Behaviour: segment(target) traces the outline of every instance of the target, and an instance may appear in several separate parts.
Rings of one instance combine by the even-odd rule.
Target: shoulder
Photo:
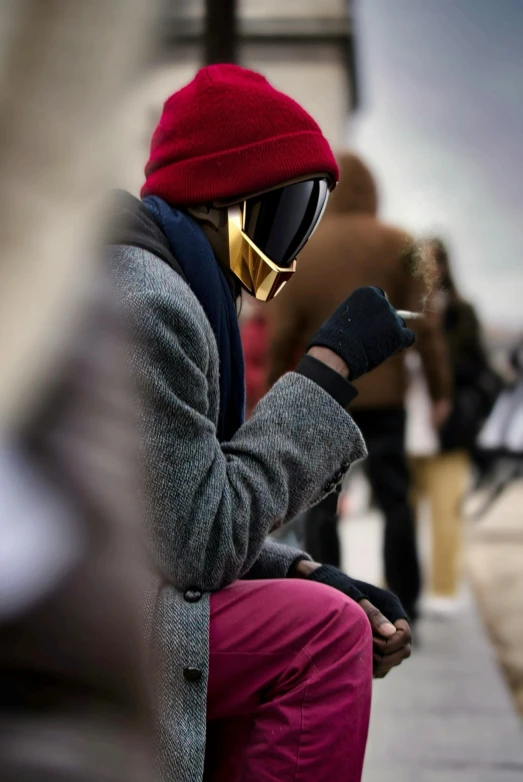
[[[108,249],[110,271],[122,305],[140,334],[147,337],[159,338],[164,337],[178,341],[191,352],[201,353],[202,347],[206,345],[206,353],[215,340],[207,318],[199,302],[186,281],[165,262],[149,251],[134,246],[112,245]]]
[[[163,260],[151,252],[142,248],[128,245],[109,245],[107,249],[109,266],[118,292],[123,296],[141,294],[151,291],[157,292],[164,291],[168,294],[185,290],[188,297],[192,297],[197,305],[198,303],[184,279]]]
[[[398,227],[379,222],[378,227],[379,235],[383,243],[390,247],[395,253],[397,258],[404,259],[415,253],[416,249],[416,244],[414,238],[407,232]]]
[[[389,257],[400,258],[405,247],[412,243],[412,239],[407,233],[396,227],[382,222],[374,215],[363,213],[344,213],[326,216],[316,231],[314,239],[320,235],[325,243],[340,247],[355,248],[354,253],[363,254],[369,251],[386,251]]]
[[[469,302],[460,298],[449,309],[451,313],[454,308],[456,325],[462,330],[467,332],[468,336],[472,337],[479,333],[480,328],[477,313],[475,307]]]
[[[453,322],[468,323],[477,322],[477,315],[474,306],[469,302],[459,297],[449,301],[447,305],[447,314]]]
[[[470,302],[460,298],[457,302],[457,307],[461,314],[470,318],[477,319],[476,309],[475,309],[474,305]]]

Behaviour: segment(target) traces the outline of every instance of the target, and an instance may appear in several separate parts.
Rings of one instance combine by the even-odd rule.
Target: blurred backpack
[[[517,379],[500,394],[478,437],[478,445],[481,449],[494,454],[499,457],[514,458],[518,460],[523,458],[523,342],[512,352],[511,363],[517,374]]]
[[[477,439],[477,452],[487,467],[476,486],[476,499],[474,490],[469,496],[467,516],[473,519],[481,518],[513,482],[523,477],[523,341],[512,354],[511,362],[517,373],[516,381],[501,392]],[[478,506],[477,497],[481,500]]]

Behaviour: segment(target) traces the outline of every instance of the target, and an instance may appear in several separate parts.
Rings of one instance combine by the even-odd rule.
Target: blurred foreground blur
[[[100,261],[95,215],[115,173],[114,143],[123,139],[114,122],[122,95],[147,39],[147,4],[136,0],[73,2],[36,0],[0,4],[0,98],[2,130],[0,141],[0,360],[2,381],[0,387],[0,778],[4,782],[149,780],[147,695],[139,641],[137,592],[144,569],[137,531],[136,465],[132,462],[135,403],[124,368],[125,328],[119,321]]]

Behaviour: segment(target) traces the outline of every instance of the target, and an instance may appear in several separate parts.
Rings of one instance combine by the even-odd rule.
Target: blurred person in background
[[[450,363],[453,390],[449,414],[442,426],[437,427],[427,402],[427,391],[415,354],[408,357],[412,377],[409,396],[408,450],[411,457],[414,482],[414,496],[417,504],[426,497],[430,510],[432,538],[429,595],[428,606],[436,610],[454,607],[460,581],[462,528],[463,524],[462,503],[471,475],[471,459],[476,451],[476,440],[482,425],[491,410],[500,388],[499,378],[489,365],[479,321],[473,306],[459,294],[451,269],[448,252],[441,240],[435,239],[426,243],[426,251],[435,261],[439,288],[431,295],[430,307],[441,323]]]
[[[337,164],[317,124],[299,105],[275,89],[259,74],[229,64],[199,70],[193,81],[168,99],[152,141],[141,201],[121,192],[115,210],[116,227],[110,252],[114,278],[140,338],[130,358],[147,406],[140,426],[149,508],[146,520],[158,573],[157,596],[151,603],[152,657],[159,667],[161,680],[158,694],[159,760],[165,780],[200,781],[205,770],[206,780],[281,780],[296,777],[313,781],[360,780],[368,726],[372,672],[380,678],[410,653],[410,633],[403,608],[392,594],[349,578],[337,569],[311,561],[309,555],[266,539],[269,532],[333,491],[352,463],[366,454],[362,436],[345,408],[354,395],[351,382],[415,340],[381,292],[371,287],[356,292],[312,334],[307,356],[258,403],[249,421],[244,422],[244,367],[236,308],[242,287],[262,302],[271,299],[294,274],[297,255],[320,220],[326,201],[338,178]]]
[[[412,247],[412,240],[402,231],[382,223],[377,217],[378,200],[375,182],[367,166],[352,153],[340,157],[340,182],[329,203],[325,218],[300,256],[300,273],[292,286],[288,286],[270,306],[270,361],[269,380],[271,384],[292,368],[308,340],[329,313],[359,286],[375,285],[384,290],[395,308],[419,311],[423,309],[426,295],[425,274]],[[421,581],[416,542],[415,524],[409,498],[411,484],[405,449],[405,399],[407,379],[404,355],[396,355],[354,383],[359,395],[351,403],[350,410],[365,439],[369,453],[365,466],[375,498],[385,517],[384,552],[385,575],[388,587],[397,594],[412,620],[416,618]],[[439,325],[431,312],[426,312],[424,318],[416,321],[417,343],[429,389],[434,420],[441,425],[449,409],[450,377],[443,338]],[[306,514],[306,548],[314,557],[339,565],[340,551],[337,530],[336,496],[330,496]]]

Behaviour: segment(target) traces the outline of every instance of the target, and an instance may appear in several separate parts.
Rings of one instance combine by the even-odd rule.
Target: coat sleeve
[[[259,556],[251,569],[241,577],[248,580],[259,579],[280,579],[287,578],[292,565],[299,559],[304,559],[312,561],[312,558],[306,553],[290,546],[269,538],[265,542]]]
[[[308,378],[290,372],[258,404],[251,419],[242,426],[231,441],[220,445],[209,411],[218,384],[208,382],[217,361],[203,311],[185,282],[171,272],[168,279],[156,280],[153,287],[145,275],[136,274],[124,298],[138,338],[133,349],[132,364],[145,398],[146,410],[140,424],[146,476],[147,521],[161,573],[180,590],[191,586],[213,591],[227,585],[249,571],[262,552],[267,534],[322,498],[340,482],[352,462],[366,455],[362,436],[349,415],[332,397]],[[120,275],[128,273],[124,264],[120,264]]]

